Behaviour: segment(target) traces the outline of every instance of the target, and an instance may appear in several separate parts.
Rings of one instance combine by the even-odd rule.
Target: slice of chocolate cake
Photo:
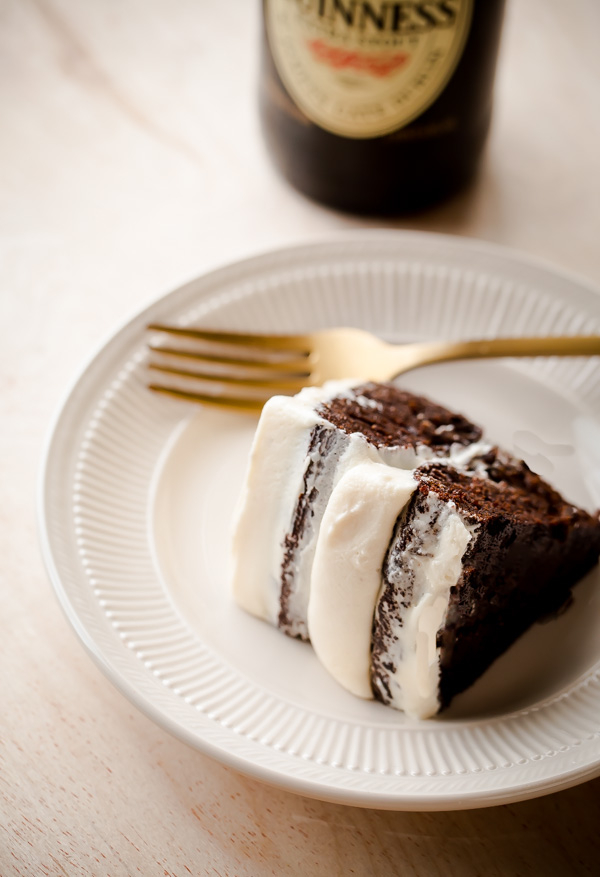
[[[252,450],[246,484],[241,500],[234,539],[234,595],[241,606],[277,626],[290,636],[309,640],[307,617],[312,565],[321,521],[334,486],[343,474],[362,461],[382,462],[394,468],[414,470],[419,464],[437,458],[452,458],[459,466],[490,448],[481,441],[481,430],[465,418],[427,400],[389,385],[370,384],[354,387],[347,382],[331,382],[323,387],[306,389],[294,397],[274,397],[264,406]]]
[[[237,528],[235,594],[241,605],[293,635],[309,638],[323,666],[346,688],[361,697],[374,697],[415,717],[433,716],[476,679],[531,623],[566,604],[574,584],[597,562],[600,551],[600,519],[571,505],[521,462],[485,443],[479,429],[461,416],[390,385],[336,386],[303,392],[293,400],[271,400],[259,425]]]

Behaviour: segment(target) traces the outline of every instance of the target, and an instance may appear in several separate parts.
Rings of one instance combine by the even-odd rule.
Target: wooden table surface
[[[2,709],[0,715],[0,874],[5,875],[342,875],[562,875],[599,873],[600,779],[536,800],[484,810],[421,814],[370,811],[306,799],[247,779],[172,738],[129,704],[89,659],[60,611],[41,562],[36,528],[35,493],[41,452],[52,415],[78,366],[124,318],[169,290],[212,267],[281,245],[319,239],[343,229],[377,225],[321,208],[291,190],[274,172],[260,140],[255,101],[259,3],[246,0],[0,0],[0,189],[1,417],[0,640]],[[507,245],[600,283],[600,52],[600,4],[595,0],[509,0],[496,94],[496,113],[484,169],[474,189],[426,214],[386,225],[467,235]]]

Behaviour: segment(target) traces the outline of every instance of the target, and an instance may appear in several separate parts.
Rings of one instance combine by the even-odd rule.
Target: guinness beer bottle
[[[276,164],[291,183],[307,195],[326,204],[346,211],[376,214],[398,214],[425,208],[459,190],[474,177],[485,142],[491,118],[493,82],[505,0],[263,0],[264,35],[260,92],[260,112],[265,139]]]

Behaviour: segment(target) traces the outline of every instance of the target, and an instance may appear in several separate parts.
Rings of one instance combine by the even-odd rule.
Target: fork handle
[[[415,364],[407,364],[407,357],[402,355],[402,349],[397,349],[399,365],[402,371],[421,365],[454,360],[502,357],[567,356],[589,356],[600,355],[600,336],[557,336],[484,339],[454,342],[428,342],[409,345]]]

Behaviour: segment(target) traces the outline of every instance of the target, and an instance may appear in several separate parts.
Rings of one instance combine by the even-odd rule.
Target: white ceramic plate
[[[114,335],[78,378],[56,420],[48,443],[40,492],[40,521],[45,560],[60,602],[84,644],[109,677],[132,702],[169,731],[212,756],[263,781],[315,797],[364,806],[401,809],[444,809],[482,806],[521,799],[564,788],[600,773],[600,590],[597,570],[578,586],[574,606],[559,619],[531,630],[439,719],[419,723],[378,704],[359,701],[339,688],[320,668],[309,646],[287,638],[233,606],[228,587],[230,522],[255,423],[245,417],[198,408],[153,395],[145,389],[145,324],[157,320],[240,329],[289,332],[336,325],[357,325],[394,340],[600,331],[600,296],[580,282],[491,246],[457,238],[394,232],[362,232],[325,243],[268,254],[210,273],[161,299]],[[517,452],[575,502],[590,508],[600,505],[600,372],[596,359],[509,361],[434,366],[405,376],[402,384],[465,412],[506,447]]]

